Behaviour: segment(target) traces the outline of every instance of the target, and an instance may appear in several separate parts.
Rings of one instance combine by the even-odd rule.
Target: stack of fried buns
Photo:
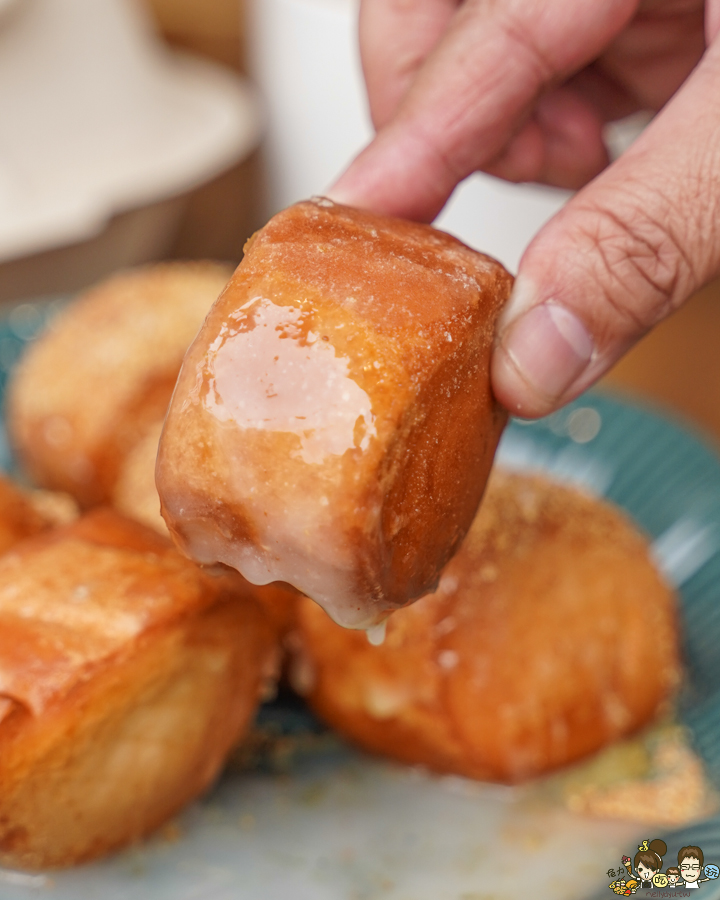
[[[363,747],[405,762],[482,779],[516,782],[571,762],[644,725],[664,709],[680,678],[674,598],[650,559],[646,540],[619,510],[602,501],[535,475],[495,473],[477,512],[506,415],[491,394],[489,368],[495,322],[513,282],[500,265],[434,229],[314,201],[290,207],[257,235],[226,290],[230,270],[214,263],[166,264],[115,275],[65,308],[22,359],[9,390],[8,425],[19,460],[37,487],[70,493],[85,513],[75,519],[67,500],[0,484],[0,783],[0,864],[32,869],[68,865],[122,846],[151,831],[212,782],[276,673],[279,644],[294,648],[293,682],[321,717]],[[159,472],[166,517],[179,546],[213,569],[204,569],[175,549],[161,516],[154,476],[158,443],[183,358],[190,345],[163,433]],[[363,630],[344,629],[299,590],[322,602],[340,623],[362,629],[387,622],[384,644],[372,646]]]
[[[30,869],[64,866],[92,858],[133,841],[157,827],[212,783],[230,751],[249,727],[260,699],[275,686],[279,625],[244,579],[226,568],[214,575],[201,569],[173,548],[161,519],[153,472],[159,431],[185,351],[232,270],[214,263],[162,264],[118,274],[63,309],[23,359],[10,386],[8,419],[18,458],[37,485],[69,492],[83,508],[95,507],[80,518],[70,497],[46,491],[26,492],[0,479],[0,632],[0,864]],[[105,505],[113,500],[134,519]]]

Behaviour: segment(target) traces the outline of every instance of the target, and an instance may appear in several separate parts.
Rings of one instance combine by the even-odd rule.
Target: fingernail
[[[509,323],[501,334],[499,347],[522,380],[536,393],[549,400],[556,400],[563,396],[586,368],[593,354],[593,342],[586,328],[579,318],[566,308],[552,301],[547,301],[519,314]]]
[[[337,185],[333,185],[325,190],[322,196],[332,201],[337,204],[344,205],[353,205],[354,196],[351,191],[344,190],[340,181]]]
[[[518,274],[515,279],[511,295],[504,307],[498,322],[497,331],[501,335],[511,323],[535,304],[537,296],[537,290],[533,282],[526,275]]]

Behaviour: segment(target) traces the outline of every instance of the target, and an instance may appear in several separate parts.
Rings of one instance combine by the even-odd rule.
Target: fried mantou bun
[[[17,454],[31,477],[40,486],[71,493],[86,507],[109,499],[123,457],[150,425],[163,420],[184,354],[212,304],[233,272],[228,266],[208,262],[165,263],[119,273],[91,288],[63,310],[21,360],[9,389],[8,426]]]
[[[389,618],[383,645],[371,646],[364,635],[338,628],[316,605],[304,600],[298,614],[303,650],[297,664],[297,683],[307,694],[311,706],[336,729],[369,750],[438,771],[503,782],[517,782],[576,760],[653,720],[679,682],[679,659],[675,597],[653,566],[645,539],[619,510],[608,503],[541,477],[493,472],[479,513],[461,549],[444,571],[437,591]]]
[[[146,525],[167,536],[168,530],[160,511],[160,502],[155,482],[155,469],[159,440],[162,429],[162,420],[149,427],[143,437],[131,448],[120,466],[117,479],[113,489],[112,505],[122,513]]]
[[[248,725],[275,657],[274,632],[258,604],[239,593],[237,577],[212,577],[179,555],[166,539],[110,510],[96,510],[67,527],[23,543],[0,559],[0,865],[29,869],[66,866],[101,855],[147,834],[211,784],[227,754]]]
[[[236,568],[252,583],[287,582],[325,606],[334,619],[347,627],[369,627],[433,587],[440,571],[460,543],[475,514],[506,417],[490,391],[489,364],[496,318],[510,291],[512,279],[500,264],[432,227],[359,211],[320,199],[299,203],[278,214],[248,242],[244,260],[213,308],[185,360],[161,440],[157,476],[165,520],[182,549],[201,563],[220,561]]]

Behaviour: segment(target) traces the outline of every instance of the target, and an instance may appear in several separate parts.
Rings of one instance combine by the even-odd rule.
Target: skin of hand
[[[528,417],[544,415],[568,402],[597,380],[638,339],[720,271],[720,0],[362,0],[360,19],[361,53],[376,136],[328,192],[336,201],[412,219],[432,221],[461,180],[477,169],[517,182],[534,181],[580,190],[532,241],[522,258],[514,291],[500,321],[492,368],[495,395],[513,413]],[[644,108],[658,113],[633,145],[610,166],[602,136],[603,124]]]

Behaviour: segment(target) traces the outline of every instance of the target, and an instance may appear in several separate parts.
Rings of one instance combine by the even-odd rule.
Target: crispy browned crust
[[[647,543],[621,512],[608,504],[539,477],[493,473],[480,511],[461,549],[443,572],[438,591],[390,617],[383,646],[371,646],[364,635],[339,629],[317,606],[303,600],[298,614],[304,651],[298,663],[298,678],[314,709],[337,729],[370,750],[407,762],[482,779],[516,782],[569,763],[642,726],[655,717],[677,684],[680,674],[675,599],[649,560]]]
[[[252,581],[285,580],[330,608],[337,620],[356,627],[369,624],[428,590],[464,535],[475,513],[505,419],[490,390],[489,363],[496,318],[513,281],[501,265],[431,227],[378,216],[319,200],[300,203],[277,215],[248,245],[245,258],[214,307],[186,358],[161,442],[157,474],[166,522],[184,550],[204,562],[219,560],[236,567]]]
[[[235,576],[212,577],[178,555],[165,538],[109,510],[100,510],[53,534],[26,541],[0,561],[0,864],[31,869],[65,866],[97,856],[145,835],[211,783],[228,752],[248,724],[275,663],[275,633],[260,607],[243,592]]]
[[[247,583],[248,588],[256,600],[262,605],[268,616],[275,626],[277,631],[280,636],[286,635],[295,629],[297,621],[297,612],[302,595],[289,585],[279,582],[274,582],[267,585],[257,586]]]
[[[146,433],[130,450],[120,466],[117,479],[113,489],[112,500],[113,506],[123,513],[153,528],[160,533],[168,536],[168,531],[160,512],[160,502],[155,482],[155,469],[159,439],[162,429],[162,421],[148,428]]]
[[[87,291],[57,317],[48,331],[26,352],[9,387],[8,426],[18,455],[31,476],[41,486],[69,492],[86,507],[108,499],[124,456],[149,427],[164,417],[183,356],[210,307],[232,273],[230,267],[206,262],[160,264],[117,274]]]

